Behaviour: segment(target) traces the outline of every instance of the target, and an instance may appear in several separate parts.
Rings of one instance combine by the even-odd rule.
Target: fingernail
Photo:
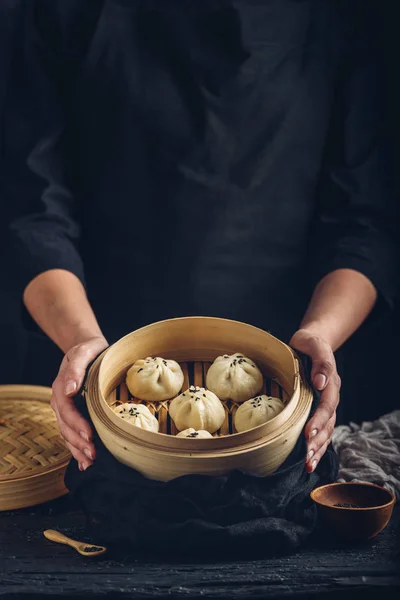
[[[318,429],[313,429],[311,433],[310,434],[309,439],[311,439],[317,435],[318,431]]]
[[[81,472],[83,470],[82,463],[78,463],[78,467]]]
[[[82,463],[82,471],[86,471],[87,467],[88,466],[84,463]]]
[[[85,441],[89,442],[89,438],[87,434],[83,431],[82,432],[81,430],[80,435]]]
[[[67,395],[71,394],[76,391],[77,385],[75,381],[71,380],[68,380],[65,387],[65,394]]]
[[[314,460],[312,463],[312,471],[314,471],[317,465],[317,460]]]
[[[84,451],[85,455],[91,460],[95,460],[93,458],[93,456],[91,452],[88,448],[85,448]]]
[[[319,390],[321,390],[325,387],[327,379],[325,375],[318,373],[314,378],[314,383],[315,387]]]
[[[307,455],[307,461],[308,461],[314,456],[315,452],[314,450],[310,450]]]

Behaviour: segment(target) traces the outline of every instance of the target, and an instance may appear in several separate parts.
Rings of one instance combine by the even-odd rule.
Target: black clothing
[[[392,192],[386,169],[391,164],[379,137],[382,122],[375,36],[368,26],[368,3],[345,0],[201,0],[30,0],[25,3],[25,45],[15,57],[4,119],[5,145],[2,180],[5,200],[18,206],[20,214],[11,224],[13,243],[20,260],[21,289],[38,273],[55,267],[70,270],[83,280],[106,337],[111,341],[145,323],[174,316],[200,314],[239,319],[260,326],[287,341],[297,327],[306,306],[312,283],[335,268],[353,268],[368,276],[388,302],[393,297],[393,257],[390,207]]]
[[[12,205],[4,202],[2,194],[2,173],[1,164],[2,158],[0,153],[0,275],[2,283],[0,294],[0,329],[2,337],[2,347],[0,351],[0,384],[20,383],[23,377],[22,368],[26,358],[26,343],[27,335],[22,326],[21,321],[20,300],[17,289],[11,284],[13,268],[10,264],[9,246],[7,231],[9,222],[15,216]],[[13,46],[17,42],[15,34],[21,15],[20,0],[4,0],[0,5],[0,119],[3,112],[3,105],[5,100]],[[0,132],[0,149],[2,146],[2,138],[3,132],[1,127]]]
[[[95,543],[129,546],[135,551],[167,554],[174,553],[189,556],[199,553],[223,561],[231,553],[248,557],[251,553],[263,556],[292,552],[306,541],[315,530],[317,523],[317,507],[308,494],[316,487],[335,481],[338,473],[338,458],[330,444],[313,474],[305,471],[304,459],[306,452],[305,437],[301,434],[293,451],[277,471],[268,477],[259,477],[238,471],[222,476],[187,475],[165,483],[148,479],[135,470],[120,463],[110,454],[95,432],[96,462],[84,472],[79,471],[76,461],[72,458],[64,480],[86,514],[89,531]],[[78,408],[90,422],[90,417],[83,399],[78,397]],[[316,393],[314,407],[319,403]]]

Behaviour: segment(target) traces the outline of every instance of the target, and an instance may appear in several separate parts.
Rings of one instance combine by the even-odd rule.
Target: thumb
[[[322,349],[313,356],[311,356],[312,360],[311,380],[317,390],[322,391],[326,386],[330,377],[335,369],[335,362],[333,352],[325,349]]]
[[[74,396],[82,386],[86,372],[87,367],[99,354],[103,350],[107,347],[107,342],[103,339],[94,339],[72,348],[65,356],[62,362],[59,375],[63,379],[64,385],[64,392],[66,396]]]

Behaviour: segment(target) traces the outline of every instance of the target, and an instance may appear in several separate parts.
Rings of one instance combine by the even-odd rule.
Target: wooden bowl
[[[390,520],[395,502],[395,497],[390,491],[380,486],[368,483],[349,482],[347,483],[335,483],[322,486],[315,489],[311,492],[311,498],[317,503],[320,515],[324,523],[336,537],[356,542],[371,539],[384,529]],[[334,506],[338,504],[358,505],[356,507],[346,507]]]
[[[103,353],[92,366],[88,375],[85,392],[88,408],[94,425],[101,439],[110,452],[121,462],[134,468],[149,478],[166,481],[185,474],[198,474],[219,475],[237,469],[264,476],[273,473],[284,461],[293,449],[309,414],[313,397],[312,391],[304,379],[298,360],[289,347],[266,332],[244,323],[222,319],[203,317],[188,317],[154,323],[124,337]],[[223,429],[212,439],[188,439],[168,435],[168,403],[145,403],[158,416],[161,433],[148,432],[135,427],[118,417],[111,407],[116,401],[116,390],[127,392],[123,384],[127,370],[137,359],[149,356],[158,356],[175,359],[186,367],[184,388],[191,383],[198,385],[204,382],[206,368],[218,355],[237,352],[245,354],[257,364],[265,376],[265,386],[274,384],[280,389],[285,406],[284,410],[272,420],[258,427],[242,433],[232,431],[233,403],[225,403],[227,418]]]

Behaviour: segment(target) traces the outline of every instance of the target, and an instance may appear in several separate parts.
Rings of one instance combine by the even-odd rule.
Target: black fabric
[[[15,204],[3,202],[1,181],[2,173],[0,156],[0,279],[2,283],[0,293],[0,330],[2,334],[2,346],[0,350],[0,384],[19,383],[23,379],[22,369],[25,358],[26,334],[21,325],[19,307],[20,299],[13,280],[15,264],[10,259],[10,244],[7,223],[15,217]],[[0,4],[0,118],[3,113],[3,107],[6,97],[12,54],[17,42],[16,35],[21,18],[21,0],[3,0]],[[3,145],[3,131],[0,126],[0,149]]]
[[[298,327],[314,282],[331,270],[345,267],[359,270],[372,280],[386,303],[393,299],[393,237],[391,161],[382,136],[386,125],[383,114],[375,4],[364,0],[271,0],[250,2],[246,0],[129,0],[27,0],[24,4],[24,43],[14,55],[3,121],[5,145],[1,162],[3,198],[20,212],[11,224],[14,253],[18,258],[21,289],[37,274],[51,268],[66,268],[84,281],[99,322],[110,342],[144,324],[170,317],[197,314],[226,317],[250,322],[287,341]]]
[[[317,519],[316,506],[308,497],[314,487],[335,481],[338,470],[338,459],[330,445],[314,473],[308,474],[305,469],[306,444],[302,433],[294,449],[283,465],[272,476],[260,477],[237,471],[218,477],[191,475],[180,477],[165,483],[148,479],[133,469],[119,463],[108,451],[96,434],[95,443],[97,458],[93,465],[81,473],[74,458],[70,463],[65,476],[66,485],[76,498],[87,515],[89,530],[95,543],[104,543],[143,552],[192,555],[201,553],[224,559],[229,553],[248,556],[254,553],[263,555],[287,553],[293,551],[306,541],[316,527]],[[90,419],[83,397],[79,397],[76,402],[86,418]],[[313,411],[318,401],[319,394],[315,393]]]

